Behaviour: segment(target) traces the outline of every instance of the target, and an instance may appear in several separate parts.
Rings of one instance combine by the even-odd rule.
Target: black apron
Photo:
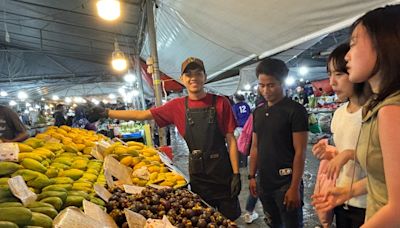
[[[192,109],[188,108],[188,97],[185,98],[186,120],[185,140],[189,149],[189,164],[190,184],[193,192],[197,193],[205,200],[225,199],[230,197],[230,183],[233,172],[229,156],[225,142],[225,138],[219,129],[217,121],[215,104],[216,102],[216,95],[213,96],[212,106],[204,108]]]

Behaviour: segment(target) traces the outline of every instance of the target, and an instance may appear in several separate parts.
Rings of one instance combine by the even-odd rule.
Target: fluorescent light
[[[118,91],[121,95],[126,93],[125,92],[125,91],[124,87],[120,87],[118,90]]]
[[[10,106],[14,106],[18,104],[13,100],[12,99],[9,103]]]
[[[41,101],[45,101],[45,100],[42,96]]]
[[[102,101],[104,104],[108,104],[109,103],[108,100],[103,99]]]
[[[300,82],[303,82],[304,80],[304,78],[300,78]]]
[[[289,86],[290,86],[294,85],[295,81],[295,80],[292,76],[288,76],[285,80],[285,84]]]
[[[25,105],[27,106],[25,107],[31,107],[31,104],[27,102]]]
[[[65,100],[66,103],[71,103],[72,101],[73,100],[69,97],[66,97]]]
[[[17,96],[20,100],[24,100],[28,98],[28,97],[27,93],[23,91],[19,91],[17,95]]]
[[[96,105],[98,105],[100,103],[97,99],[93,98],[92,100],[91,98],[91,102],[95,104]]]
[[[96,5],[97,7],[98,15],[105,20],[111,21],[117,19],[119,16],[120,18],[120,2],[117,0],[99,0]]]
[[[8,96],[8,93],[6,91],[2,90],[0,93],[1,98],[2,97],[4,97]]]
[[[53,95],[52,98],[52,100],[56,100],[55,101],[59,100],[59,97],[57,95]]]
[[[108,97],[111,99],[115,99],[117,97],[115,95],[111,93],[111,95],[110,93]]]
[[[135,82],[136,80],[136,76],[133,74],[129,72],[124,76],[124,80],[129,83]]]
[[[308,69],[307,67],[303,66],[299,68],[299,74],[304,76],[305,75],[307,74],[309,70]]]
[[[251,85],[250,84],[246,84],[244,87],[245,90],[250,90],[251,89]]]

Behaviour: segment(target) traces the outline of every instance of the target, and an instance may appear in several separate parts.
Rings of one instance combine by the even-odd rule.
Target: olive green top
[[[363,115],[363,121],[356,152],[358,161],[367,175],[367,187],[368,193],[367,198],[366,221],[372,216],[382,207],[387,204],[388,198],[384,169],[382,152],[379,138],[378,123],[378,119],[377,117],[379,109],[387,105],[400,105],[400,91],[389,96],[384,100],[376,105],[372,110]]]

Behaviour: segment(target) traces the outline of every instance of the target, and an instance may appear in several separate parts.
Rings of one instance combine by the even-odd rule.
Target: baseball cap
[[[195,57],[191,57],[187,58],[182,64],[181,69],[181,75],[183,74],[188,66],[194,64],[201,68],[205,73],[205,69],[203,61]]]

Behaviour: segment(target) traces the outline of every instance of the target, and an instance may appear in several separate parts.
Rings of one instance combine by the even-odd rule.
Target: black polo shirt
[[[258,162],[257,164],[261,187],[265,191],[274,191],[285,185],[290,183],[292,175],[285,175],[283,176],[279,174],[279,169],[292,168],[295,153],[293,145],[293,140],[292,133],[308,131],[308,115],[306,109],[300,104],[286,97],[285,96],[282,100],[270,107],[266,104],[255,109],[253,116],[253,130],[257,135]]]

